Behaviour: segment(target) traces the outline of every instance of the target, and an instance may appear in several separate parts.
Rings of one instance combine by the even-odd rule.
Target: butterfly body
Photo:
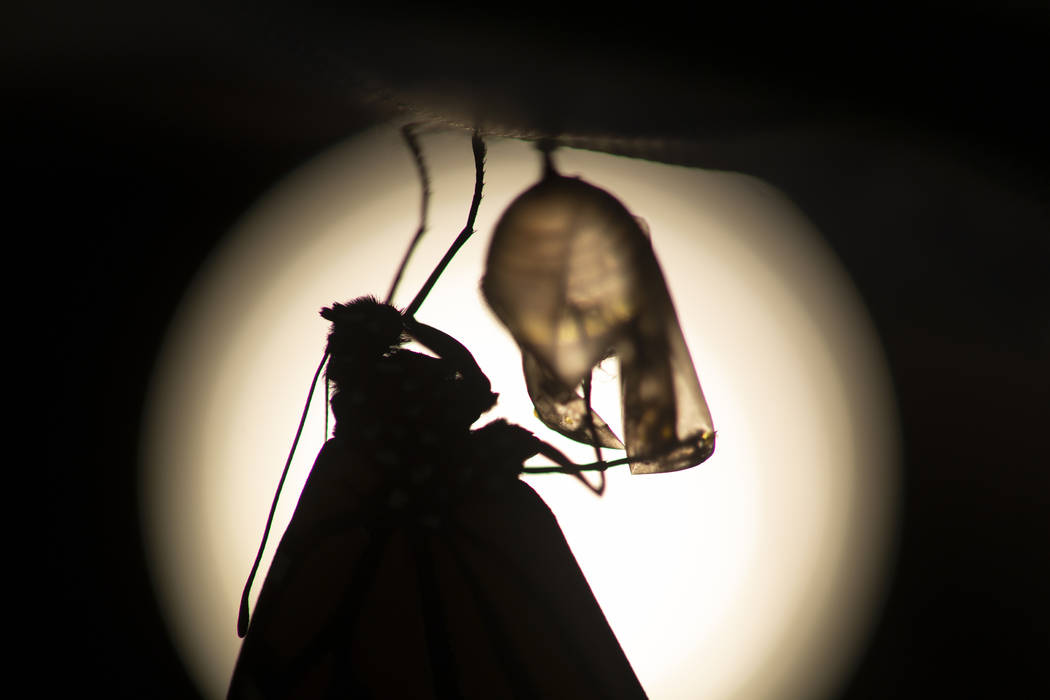
[[[472,140],[477,178],[467,224],[404,312],[368,296],[321,311],[332,325],[322,366],[336,389],[330,400],[336,429],[319,454],[274,558],[249,625],[249,595],[258,557],[242,596],[238,630],[245,638],[230,687],[229,698],[645,698],[645,694],[579,568],[550,509],[518,476],[524,472],[572,473],[600,495],[607,467],[628,462],[634,474],[673,471],[702,463],[715,449],[711,418],[645,227],[611,194],[581,180],[557,175],[547,153],[544,177],[508,207],[493,235],[481,291],[521,348],[526,387],[542,422],[569,438],[595,446],[596,464],[578,466],[529,431],[501,420],[471,429],[498,398],[470,352],[454,338],[414,318],[441,272],[471,234],[481,198],[485,147],[477,132]],[[619,357],[625,434],[622,442],[590,406],[590,369],[611,354]],[[423,183],[423,221],[391,287],[389,300],[424,227],[429,177],[410,127],[404,131]],[[556,467],[524,467],[525,461],[538,453],[557,463]],[[602,448],[626,449],[627,459],[604,461]],[[601,485],[595,488],[580,473],[590,468],[602,472]],[[418,353],[403,347],[411,338],[433,354]]]
[[[329,375],[337,387],[331,401],[336,420],[334,435],[321,449],[260,593],[231,684],[229,698],[394,697],[645,697],[643,692],[574,559],[551,511],[518,476],[524,460],[544,449],[544,444],[523,428],[498,420],[471,431],[472,422],[495,401],[487,380],[464,346],[445,334],[406,317],[369,337],[369,318],[395,319],[393,308],[367,299],[332,309]],[[423,355],[400,347],[409,335],[438,356]]]

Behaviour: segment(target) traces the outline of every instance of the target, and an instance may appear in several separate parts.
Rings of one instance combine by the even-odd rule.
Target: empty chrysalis
[[[577,389],[601,361],[612,354],[619,358],[625,446],[632,474],[676,471],[700,464],[714,452],[715,438],[711,415],[699,383],[666,284],[644,226],[613,194],[580,179],[556,173],[549,163],[542,180],[519,196],[503,213],[491,240],[482,288],[486,300],[521,348],[527,387],[540,419],[549,427],[576,440],[605,447],[622,447],[603,419],[589,409]]]

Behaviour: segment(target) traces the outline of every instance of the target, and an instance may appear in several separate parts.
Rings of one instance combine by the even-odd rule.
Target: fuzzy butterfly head
[[[551,428],[578,441],[609,447],[621,446],[604,421],[586,407],[576,388],[610,352],[620,359],[625,444],[633,473],[667,472],[694,466],[708,458],[714,450],[714,433],[710,413],[697,379],[664,278],[645,228],[618,199],[606,191],[577,178],[564,177],[550,169],[539,182],[517,198],[504,212],[493,233],[482,289],[487,302],[521,347],[527,387],[540,418]]]
[[[395,308],[380,302],[373,296],[363,296],[346,303],[336,303],[321,310],[320,315],[332,323],[328,337],[328,352],[331,358],[327,377],[338,385],[348,379],[345,372],[355,363],[384,356],[407,341],[402,314]]]

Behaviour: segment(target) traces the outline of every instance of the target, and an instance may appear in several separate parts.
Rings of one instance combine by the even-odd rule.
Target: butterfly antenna
[[[484,176],[484,164],[487,151],[485,144],[478,131],[474,130],[472,138],[472,147],[476,173],[474,193],[466,225],[452,244],[415,297],[403,313],[407,316],[414,316],[440,276],[453,258],[474,232],[474,225],[482,196]]]
[[[419,142],[415,132],[418,124],[407,124],[401,130],[402,135],[411,152],[417,168],[421,184],[421,209],[419,226],[405,253],[397,270],[386,297],[385,304],[391,304],[408,262],[425,232],[428,216],[429,201],[431,192],[429,175]]]
[[[314,374],[309,391],[292,445],[278,484],[265,526],[261,544],[242,593],[238,615],[237,628],[238,636],[242,638],[247,634],[249,620],[249,596],[251,587],[258,569],[271,527],[281,491],[289,471],[290,466],[305,423],[311,401],[320,375],[329,357],[327,348]]]

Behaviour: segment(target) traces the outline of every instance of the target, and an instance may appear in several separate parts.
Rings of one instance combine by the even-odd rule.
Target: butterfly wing
[[[351,674],[339,671],[344,664],[341,656],[349,652],[345,630],[357,628],[365,623],[359,619],[369,608],[361,603],[379,575],[381,559],[397,548],[388,544],[388,533],[368,527],[365,495],[376,487],[366,481],[374,469],[347,469],[348,455],[339,439],[329,440],[319,453],[290,523],[278,547],[260,594],[235,667],[228,698],[327,697],[327,691],[339,679],[354,686]]]
[[[517,481],[498,498],[476,501],[460,513],[455,536],[437,541],[435,559],[439,590],[467,592],[450,596],[455,623],[448,636],[462,677],[464,695],[471,697],[522,697],[637,698],[646,697],[576,562],[551,511],[527,484]]]
[[[321,451],[264,584],[230,684],[229,698],[430,697],[500,698],[505,697],[644,697],[644,693],[576,562],[552,513],[535,493],[515,476],[523,458],[534,451],[535,438],[522,429],[498,422],[473,433],[479,463],[465,473],[478,474],[456,492],[429,488],[435,502],[424,507],[399,501],[398,494],[377,476],[382,473],[334,438]]]

